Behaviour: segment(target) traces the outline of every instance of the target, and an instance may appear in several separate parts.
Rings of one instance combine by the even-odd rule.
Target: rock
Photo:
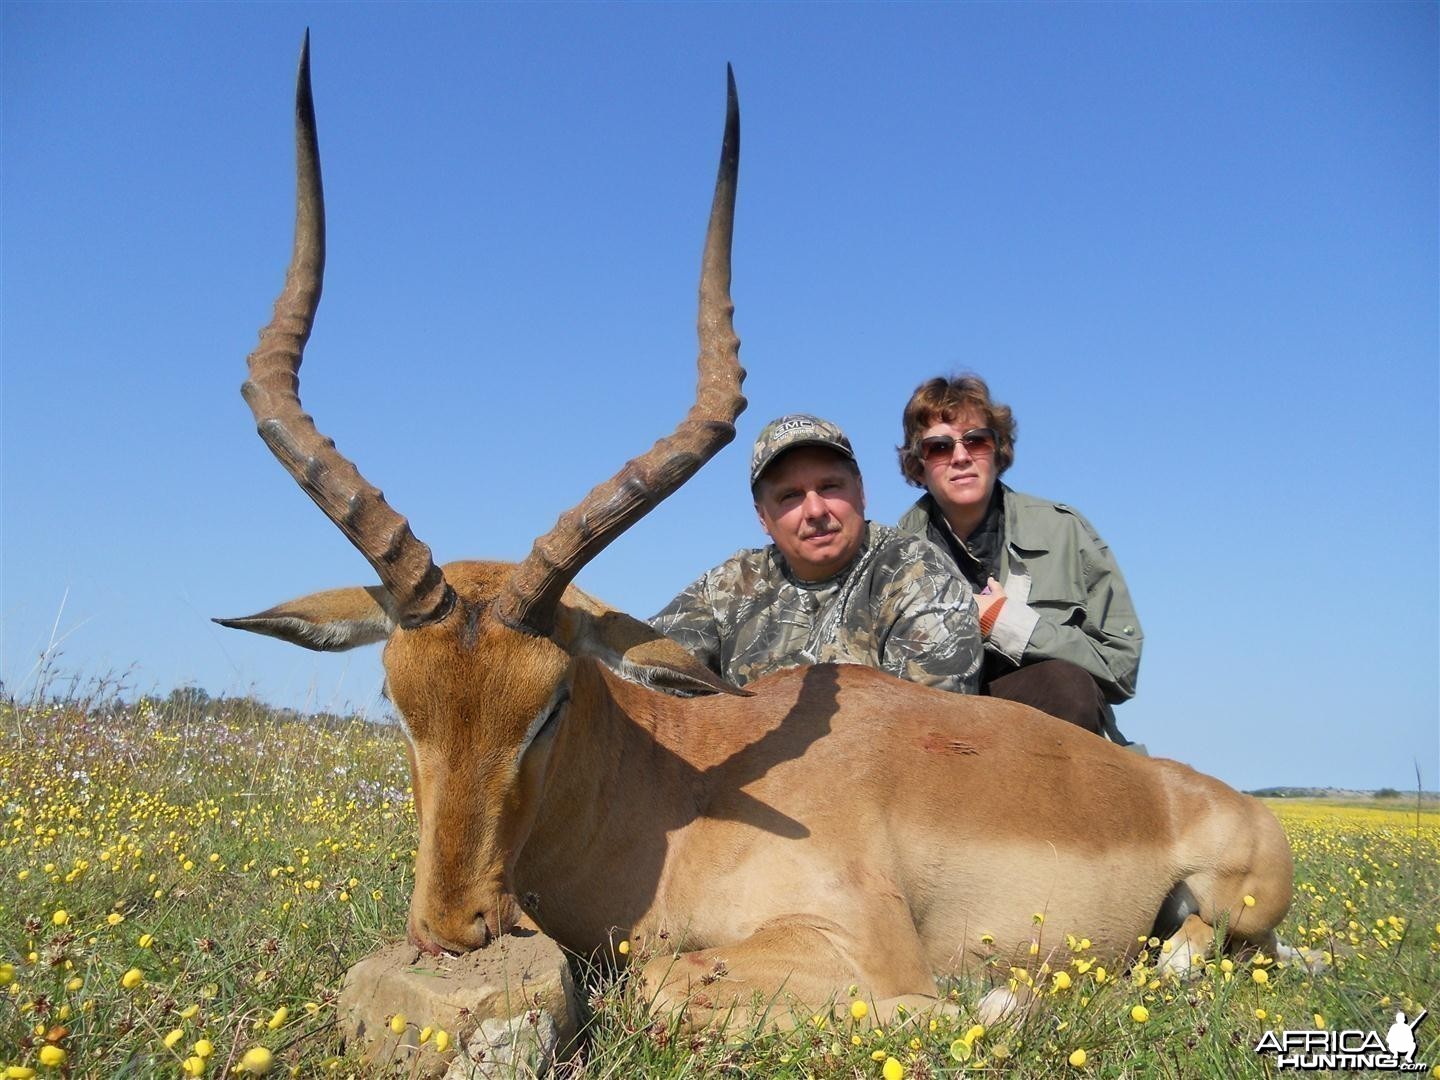
[[[470,1080],[541,1074],[566,1050],[576,1034],[576,993],[568,962],[556,943],[540,933],[523,931],[500,938],[483,949],[458,956],[427,957],[405,942],[384,947],[356,964],[346,973],[339,1001],[339,1020],[346,1045],[362,1048],[365,1061],[380,1074]],[[422,1046],[419,1035],[426,1028],[448,1032],[451,1044],[443,1054],[435,1052],[433,1036]],[[394,1016],[404,1017],[404,1030],[397,1035],[389,1026]]]

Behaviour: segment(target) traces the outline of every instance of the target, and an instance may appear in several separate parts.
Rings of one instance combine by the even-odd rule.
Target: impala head
[[[678,427],[563,514],[520,564],[466,562],[437,566],[429,549],[301,409],[297,373],[318,305],[323,277],[325,224],[306,35],[297,82],[297,216],[292,260],[272,319],[249,358],[249,378],[242,389],[262,437],[285,468],[369,561],[382,584],[312,594],[245,618],[216,621],[319,650],[340,650],[383,641],[387,692],[405,722],[420,833],[409,933],[423,948],[461,950],[480,946],[513,926],[519,913],[507,879],[534,818],[558,718],[572,708],[583,715],[585,702],[570,700],[574,674],[580,664],[601,663],[628,679],[674,693],[735,692],[681,649],[636,620],[607,609],[568,584],[592,557],[679,486],[734,437],[734,420],[745,405],[729,292],[730,252],[739,145],[738,108],[732,75],[729,80],[726,127],[700,278],[698,398]]]

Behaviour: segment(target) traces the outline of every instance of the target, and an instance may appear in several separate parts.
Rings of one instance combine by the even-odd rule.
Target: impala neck
[[[695,768],[676,752],[682,726],[676,716],[684,701],[627,684],[590,660],[577,662],[569,705],[553,738],[537,820],[517,859],[513,878],[518,899],[549,935],[571,950],[587,953],[629,936],[634,927],[662,918],[665,869],[675,832],[697,819],[702,791]]]

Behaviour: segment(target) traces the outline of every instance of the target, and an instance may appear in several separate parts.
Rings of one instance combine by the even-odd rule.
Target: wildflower
[[[167,1049],[173,1049],[176,1044],[184,1037],[184,1033],[183,1029],[177,1028],[172,1030],[164,1037],[163,1042]]]
[[[1131,1018],[1135,1023],[1140,1024],[1147,1023],[1150,1017],[1148,1010],[1144,1005],[1136,1005],[1131,1009],[1130,1014]]]
[[[106,920],[107,924],[113,927],[124,921],[125,917],[123,914],[117,912],[113,912],[106,916]]]
[[[1045,918],[1044,913],[1037,912],[1032,915],[1032,921],[1037,925],[1043,925]]]
[[[36,1073],[35,1069],[30,1067],[17,1065],[12,1065],[7,1068],[4,1075],[11,1080],[31,1080],[35,1077]]]
[[[74,992],[83,988],[84,982],[83,978],[77,976],[69,980],[66,984],[66,990],[70,992]]]
[[[1097,966],[1095,970],[1095,980],[1097,984],[1102,984],[1106,981],[1107,977],[1106,969],[1102,966]]]
[[[442,1053],[447,1049],[450,1044],[451,1039],[449,1033],[442,1029],[436,1031],[434,1037],[434,1047],[436,1051]]]
[[[0,963],[0,987],[8,985],[14,981],[15,973],[14,964],[8,963]]]
[[[1256,901],[1253,895],[1246,894],[1243,899],[1244,906],[1248,908],[1255,906]]]
[[[46,1045],[40,1049],[38,1056],[40,1063],[47,1068],[55,1068],[60,1066],[66,1061],[67,1053],[63,1048],[53,1045]]]
[[[401,1035],[405,1032],[407,1023],[405,1016],[401,1013],[397,1013],[392,1016],[389,1022],[389,1027],[392,1032],[397,1035]]]
[[[1268,974],[1263,968],[1257,968],[1252,971],[1252,978],[1255,983],[1263,985],[1268,982]]]
[[[628,955],[631,947],[629,940],[622,940],[617,947],[617,952],[621,955]]]
[[[431,1038],[434,1029],[430,1026],[425,1026],[420,1032],[418,1040],[420,1045],[424,1045]]]
[[[124,989],[135,989],[143,983],[144,979],[143,973],[137,968],[132,968],[125,972],[121,979],[121,984]]]
[[[199,1013],[199,1007],[198,1003],[192,1003],[180,1012],[180,1017],[185,1020],[191,1020]]]
[[[269,1020],[266,1025],[271,1031],[276,1030],[284,1024],[288,1017],[289,1013],[288,1007],[281,1005],[275,1012]],[[402,1031],[403,1029],[403,1020],[402,1022]]]
[[[882,1075],[885,1080],[902,1080],[904,1073],[904,1068],[900,1061],[893,1057],[887,1057],[882,1067]]]
[[[1255,1017],[1259,1020],[1266,1020],[1268,1015],[1265,1009],[1261,1008],[1257,1008],[1254,1012]]]
[[[56,926],[64,926],[70,921],[70,917],[68,913],[65,909],[57,909],[52,916],[52,923]]]
[[[1072,1067],[1081,1068],[1085,1066],[1087,1059],[1086,1051],[1082,1048],[1078,1048],[1069,1055],[1068,1062]]]
[[[153,945],[154,939],[153,934],[145,933],[138,938],[137,942],[140,948],[145,949],[149,948]]]
[[[1325,1027],[1325,1020],[1323,1014],[1316,1012],[1313,1016],[1314,1025],[1317,1029],[1321,1029]]]
[[[206,1064],[204,1059],[198,1056],[192,1056],[185,1059],[182,1065],[182,1070],[185,1075],[191,1077],[198,1077],[202,1076],[205,1070]]]
[[[980,940],[984,945],[993,945],[995,940],[992,934],[986,933],[981,935]],[[1440,932],[1440,927],[1437,927],[1437,932]]]
[[[857,1000],[851,1003],[850,1012],[853,1019],[857,1020],[861,1020],[867,1015],[869,1010],[866,1002],[862,1000]]]
[[[871,1052],[871,1059],[876,1062],[883,1062],[888,1056],[884,1050],[877,1050]]]
[[[193,1050],[194,1056],[204,1059],[210,1058],[214,1052],[214,1047],[212,1042],[205,1038],[201,1038],[194,1043]]]
[[[1054,992],[1058,992],[1070,988],[1071,984],[1071,978],[1067,972],[1062,970],[1054,973],[1053,980]]]
[[[240,1071],[252,1075],[259,1076],[268,1074],[274,1066],[274,1058],[272,1052],[266,1047],[253,1047],[245,1052],[241,1058],[238,1066]]]
[[[967,1041],[963,1038],[957,1038],[950,1044],[949,1051],[951,1057],[956,1061],[963,1062],[969,1060],[973,1053],[973,1044]]]

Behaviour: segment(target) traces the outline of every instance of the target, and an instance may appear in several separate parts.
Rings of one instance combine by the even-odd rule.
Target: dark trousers
[[[1018,668],[1002,660],[997,661],[987,652],[980,693],[985,695],[1019,702],[1076,725],[1103,737],[1108,726],[1113,726],[1113,713],[1094,679],[1078,665],[1062,660],[1041,661]]]

